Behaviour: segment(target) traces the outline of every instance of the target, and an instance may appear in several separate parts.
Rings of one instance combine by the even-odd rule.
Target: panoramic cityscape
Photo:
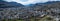
[[[0,21],[60,21],[60,0],[0,0]]]

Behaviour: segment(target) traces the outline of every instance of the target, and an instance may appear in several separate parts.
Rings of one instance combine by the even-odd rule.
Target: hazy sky
[[[60,0],[5,0],[3,1],[11,2],[15,2],[20,3],[24,5],[32,4],[39,3],[39,2],[42,3],[50,1],[60,1]]]

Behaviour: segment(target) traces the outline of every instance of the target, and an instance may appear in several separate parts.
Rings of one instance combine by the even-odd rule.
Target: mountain
[[[32,5],[30,6],[37,5],[35,6],[39,5],[41,6],[42,5],[47,5],[56,3],[60,3],[60,1],[47,1],[49,2],[41,3],[31,4],[28,6]]]
[[[11,2],[6,2],[1,0],[0,3],[0,8],[6,8],[17,7],[23,7],[25,5],[19,4],[21,3]]]
[[[25,6],[21,4],[16,2],[10,2],[7,4],[10,4],[16,6]]]

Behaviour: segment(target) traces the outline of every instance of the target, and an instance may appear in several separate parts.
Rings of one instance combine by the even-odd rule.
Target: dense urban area
[[[0,21],[60,21],[60,1],[55,1],[51,2],[41,3],[32,4],[29,6],[25,6],[20,4],[20,5],[16,3],[18,5],[13,5],[12,6],[13,2],[10,3],[6,2],[0,2]],[[15,2],[14,1],[14,3],[15,3]]]

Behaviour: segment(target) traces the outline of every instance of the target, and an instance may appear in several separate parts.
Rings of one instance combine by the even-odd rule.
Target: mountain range
[[[6,8],[17,7],[23,7],[25,6],[21,4],[16,2],[8,2],[0,0],[0,8]],[[49,1],[45,3],[39,3],[27,5],[30,6],[38,6],[47,5],[56,3],[60,2],[60,1]]]
[[[16,2],[9,2],[3,1],[1,0],[0,3],[0,8],[6,8],[17,7],[22,7],[25,6],[21,4]]]

